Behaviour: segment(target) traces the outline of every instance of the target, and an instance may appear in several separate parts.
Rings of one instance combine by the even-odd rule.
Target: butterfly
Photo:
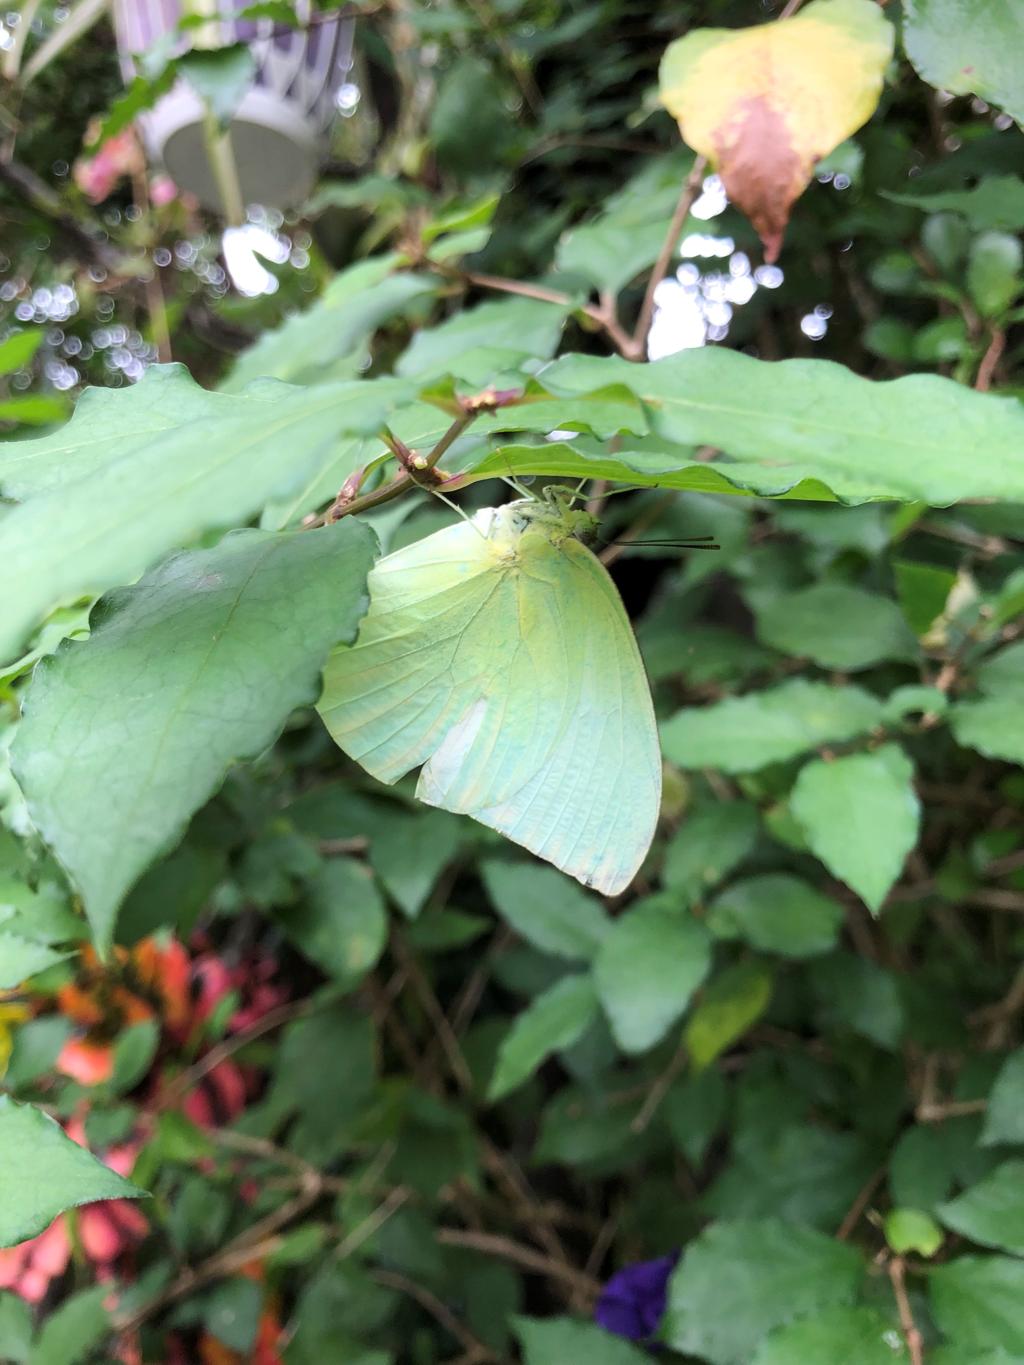
[[[368,578],[370,604],[355,645],[338,647],[328,659],[319,710],[336,744],[374,777],[391,784],[422,764],[415,795],[427,804],[469,815],[603,894],[617,895],[633,880],[652,842],[661,802],[661,758],[648,681],[623,604],[606,570],[584,541],[593,537],[597,521],[557,488],[532,497],[487,509],[379,560]]]

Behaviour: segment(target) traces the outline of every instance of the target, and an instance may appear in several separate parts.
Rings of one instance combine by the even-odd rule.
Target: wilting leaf
[[[792,204],[811,180],[815,164],[871,118],[881,93],[883,73],[893,50],[893,29],[873,0],[817,0],[793,18],[743,30],[703,29],[689,34],[670,45],[663,59],[660,77],[662,101],[679,122],[683,139],[717,166],[730,198],[748,215],[764,241],[766,260],[777,258]]]

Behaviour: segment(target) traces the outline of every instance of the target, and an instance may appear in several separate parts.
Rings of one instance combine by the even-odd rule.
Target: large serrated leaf
[[[70,1140],[56,1122],[32,1106],[16,1104],[6,1096],[0,1095],[0,1242],[0,1247],[11,1246],[39,1234],[62,1210],[99,1200],[142,1197],[145,1193],[95,1159],[90,1153]]]
[[[365,581],[373,556],[373,534],[356,522],[343,522],[322,531],[285,534],[249,531],[232,534],[213,549],[176,555],[132,587],[109,595],[96,610],[90,640],[67,644],[40,665],[29,689],[13,759],[33,820],[81,890],[97,943],[108,945],[120,900],[149,864],[175,844],[194,811],[215,792],[231,762],[255,756],[275,738],[293,708],[316,700],[322,663],[333,644],[354,638],[366,602]]]
[[[775,1219],[714,1224],[691,1243],[671,1280],[664,1338],[672,1348],[718,1365],[748,1365],[754,1351],[770,1332],[790,1320],[835,1305],[848,1303],[854,1298],[865,1267],[859,1252],[816,1231]]]
[[[618,359],[568,355],[545,370],[542,381],[552,393],[580,394],[615,383],[624,384],[648,404],[653,430],[683,445],[710,445],[793,488],[802,480],[816,480],[846,502],[885,497],[943,506],[965,498],[989,497],[1001,500],[1024,500],[1024,406],[1015,398],[978,393],[945,378],[922,374],[879,383],[860,377],[841,365],[822,360],[763,361],[721,347],[686,351],[651,364],[637,365]],[[736,466],[717,462],[709,467],[730,478]]]
[[[241,395],[201,394],[184,373],[174,373],[153,409],[153,422],[165,422],[176,395],[190,420],[155,429],[143,439],[135,431],[139,402],[95,401],[64,430],[38,441],[18,443],[17,460],[40,458],[50,467],[45,488],[6,515],[0,525],[0,551],[7,581],[17,584],[17,591],[4,595],[0,612],[0,660],[12,657],[29,629],[59,602],[129,582],[168,551],[210,529],[231,526],[255,513],[270,497],[282,497],[302,485],[325,451],[346,435],[373,433],[410,390],[396,380],[337,383],[304,390],[266,381]],[[77,436],[85,442],[85,472],[76,477]]]

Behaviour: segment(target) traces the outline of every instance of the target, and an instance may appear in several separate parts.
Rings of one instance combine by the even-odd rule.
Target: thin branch
[[[656,290],[666,276],[691,208],[699,194],[707,166],[707,158],[698,155],[685,182],[660,253],[650,276],[634,334],[631,340],[628,358],[638,361],[643,359],[654,313]]]
[[[115,1320],[114,1327],[119,1334],[131,1333],[153,1316],[212,1281],[234,1274],[251,1261],[261,1259],[275,1249],[279,1242],[278,1234],[286,1225],[302,1215],[321,1197],[323,1190],[320,1182],[310,1179],[294,1197],[252,1225],[232,1240],[221,1250],[195,1268],[186,1267],[167,1288],[154,1296],[125,1318]]]
[[[312,1013],[319,1007],[318,1002],[308,998],[283,1004],[270,1011],[248,1028],[224,1040],[212,1048],[187,1069],[172,1079],[162,1092],[159,1103],[162,1109],[173,1108],[184,1096],[222,1063],[260,1037],[288,1023]]]
[[[585,1296],[588,1302],[593,1302],[600,1293],[601,1283],[584,1272],[555,1260],[531,1248],[499,1235],[458,1229],[442,1228],[436,1232],[436,1239],[441,1244],[471,1250],[516,1264],[526,1270],[561,1281],[575,1293]]]
[[[924,1365],[924,1346],[922,1334],[916,1324],[905,1286],[905,1262],[903,1257],[896,1256],[889,1262],[888,1271],[897,1307],[901,1328],[909,1351],[911,1365]]]
[[[835,1235],[838,1241],[846,1241],[855,1229],[887,1172],[887,1166],[883,1165],[872,1174],[862,1187],[843,1219]]]
[[[378,1268],[371,1272],[373,1279],[383,1286],[394,1289],[412,1299],[442,1326],[463,1349],[469,1357],[482,1362],[495,1362],[502,1365],[502,1358],[490,1349],[463,1324],[434,1293],[404,1275],[390,1270]]]
[[[1002,329],[993,327],[991,331],[991,337],[989,345],[980,364],[974,386],[975,390],[979,392],[986,392],[990,389],[996,368],[1005,349],[1006,343],[1006,335]]]

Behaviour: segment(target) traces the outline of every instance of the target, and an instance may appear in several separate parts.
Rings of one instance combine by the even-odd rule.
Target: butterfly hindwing
[[[425,802],[474,817],[595,888],[613,894],[630,882],[650,844],[660,801],[660,758],[649,689],[629,622],[609,576],[591,552],[571,536],[553,540],[540,525],[515,525],[490,512],[444,530],[379,562],[369,578],[371,605],[355,646],[336,649],[328,663],[320,710],[337,744],[385,783],[423,764],[416,793]]]

